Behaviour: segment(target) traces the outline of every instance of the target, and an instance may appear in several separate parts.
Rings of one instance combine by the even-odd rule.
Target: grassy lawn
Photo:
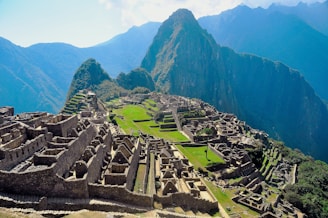
[[[224,163],[224,160],[218,156],[212,151],[209,148],[208,150],[207,157],[206,159],[206,154],[207,146],[195,147],[184,147],[180,145],[177,145],[177,147],[189,160],[194,166],[196,170],[199,167],[205,167],[212,164],[217,163]]]
[[[156,102],[150,99],[148,99],[142,103],[145,107],[151,109],[151,110],[156,112],[156,111],[160,110],[155,106],[153,105],[156,105]]]
[[[136,133],[140,130],[144,133],[150,134],[156,137],[163,138],[172,142],[187,141],[189,140],[184,135],[177,131],[161,132],[159,127],[150,127],[158,125],[155,121],[151,120],[152,121],[138,122],[133,122],[133,120],[137,120],[152,119],[147,113],[147,109],[139,105],[127,105],[122,108],[113,110],[116,115],[123,116],[123,120],[117,116],[115,118],[119,126],[128,134]]]

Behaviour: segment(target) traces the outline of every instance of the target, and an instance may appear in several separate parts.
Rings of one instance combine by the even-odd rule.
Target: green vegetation
[[[211,150],[207,148],[207,146],[194,147],[190,146],[185,146],[177,145],[177,147],[189,160],[194,166],[196,170],[199,167],[203,168],[210,165],[220,163],[224,163],[224,160],[217,155]]]
[[[230,186],[231,185],[235,183],[239,182],[244,178],[242,177],[236,177],[238,178],[230,179],[229,182]]]
[[[194,110],[196,111],[192,111],[184,112],[182,114],[184,119],[185,118],[195,118],[204,117],[205,115],[205,111],[203,110]]]
[[[313,158],[309,156],[306,156],[297,149],[293,150],[280,144],[276,145],[282,150],[283,157],[292,163],[298,164],[297,177],[297,183],[291,185],[287,185],[283,193],[286,200],[287,200],[297,207],[303,212],[307,214],[310,217],[328,217],[328,165],[324,162],[317,160],[313,160]]]
[[[81,93],[77,93],[65,104],[63,109],[62,112],[68,114],[74,114],[81,110],[86,108],[86,104],[81,102],[83,101],[82,100],[86,98],[85,94]]]
[[[205,181],[206,186],[208,187],[218,201],[229,215],[238,214],[238,217],[248,218],[257,217],[260,215],[257,212],[253,211],[246,207],[242,205],[236,203],[231,199],[235,196],[234,195],[233,191],[227,189],[223,190],[222,189],[217,187],[212,183],[209,181]]]
[[[94,59],[88,59],[77,69],[73,77],[67,97],[67,102],[77,93],[81,90],[85,89],[89,89],[95,92],[99,98],[105,102],[118,97],[123,93],[127,93],[128,91],[118,86],[116,82],[110,78],[108,74],[102,69],[100,64]]]
[[[159,110],[157,107],[156,101],[155,103],[152,99],[148,99],[142,102],[142,103],[146,109],[150,111],[155,113],[156,112]]]
[[[115,81],[104,80],[101,84],[97,86],[93,89],[91,88],[103,102],[106,102],[119,97],[123,94],[129,93],[128,92],[128,91],[117,85]]]
[[[208,135],[213,135],[214,133],[215,132],[211,129],[209,128],[205,128],[203,129],[198,132],[197,131],[197,135],[205,135],[203,134],[210,136]]]
[[[276,165],[278,160],[284,158],[293,163],[298,164],[298,170],[297,183],[293,185],[287,185],[283,194],[285,199],[289,201],[311,217],[323,217],[328,216],[328,165],[320,161],[315,161],[310,157],[306,156],[299,151],[287,148],[282,143],[274,142],[275,146],[271,149],[266,151],[267,153],[257,160],[261,168],[262,175],[264,175],[268,180],[271,175],[271,169],[273,165]],[[141,105],[126,105],[121,108],[112,110],[116,115],[114,118],[122,129],[128,134],[135,133],[140,130],[140,131],[174,142],[187,140],[187,138],[178,131],[162,132],[159,127],[159,123],[156,123],[149,114],[154,110],[158,111],[156,103],[151,100],[147,100]],[[206,172],[205,167],[211,164],[218,163],[223,163],[223,160],[209,149],[206,157],[207,146],[195,147],[184,147],[177,144],[177,148],[186,156],[196,169],[201,169]],[[231,201],[235,190],[222,190],[214,185],[210,182],[206,182],[207,186],[230,215],[238,214],[244,217],[251,217],[259,215],[248,208]],[[137,192],[140,188],[140,182],[144,177],[140,170],[138,170],[135,186]],[[132,120],[151,120],[143,122],[135,122]],[[253,157],[257,157],[260,153],[256,150]],[[228,182],[232,183],[237,181],[241,178],[237,178]],[[151,191],[149,184],[147,188],[147,193]],[[162,118],[170,119],[170,116],[162,116]],[[273,194],[270,198],[274,199],[277,194]],[[111,103],[117,103],[117,99],[116,101]]]
[[[127,74],[123,73],[120,73],[117,78],[117,83],[122,87],[129,90],[132,90],[138,87],[144,87],[152,91],[155,90],[155,85],[150,75],[145,69],[141,68],[138,68],[131,71],[131,72]]]
[[[98,85],[99,85],[104,81],[106,80],[111,81],[111,80],[108,74],[103,70],[98,62],[97,63],[95,59],[90,58],[83,63],[82,64],[77,70],[74,75],[73,78],[68,94],[67,99],[69,99],[72,97],[81,90],[90,88],[93,89]]]
[[[158,125],[154,120],[142,122],[133,122],[133,120],[143,120],[152,119],[152,117],[147,114],[147,109],[146,109],[140,105],[126,105],[123,107],[118,109],[114,109],[113,112],[116,116],[115,119],[120,127],[128,134],[132,134],[132,133],[136,134],[140,129],[143,133],[147,133],[152,135],[156,137],[163,138],[172,142],[189,141],[181,132],[175,131],[162,132],[159,127],[152,127]]]
[[[148,88],[142,87],[138,87],[134,88],[131,92],[131,94],[147,94],[151,92]]]

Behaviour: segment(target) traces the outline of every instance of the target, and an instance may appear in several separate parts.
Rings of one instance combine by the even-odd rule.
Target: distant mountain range
[[[63,107],[68,89],[74,73],[81,64],[83,62],[89,58],[95,58],[101,63],[104,68],[112,77],[116,77],[120,72],[127,72],[139,66],[146,51],[158,29],[159,23],[148,23],[139,27],[133,27],[125,33],[121,34],[106,42],[90,48],[78,48],[68,44],[60,43],[44,43],[38,44],[25,48],[18,46],[5,39],[0,37],[0,92],[2,97],[0,99],[0,105],[10,105],[15,107],[16,112],[37,111],[46,111],[56,113]]]
[[[24,48],[16,45],[5,39],[0,37],[0,71],[1,75],[0,90],[3,97],[0,100],[0,105],[12,105],[16,107],[16,112],[33,111],[37,110],[41,111],[58,112],[64,103],[71,78],[81,63],[89,58],[95,58],[109,74],[111,77],[115,77],[121,72],[127,72],[139,66],[161,23],[150,22],[139,27],[134,27],[125,33],[119,35],[104,43],[88,48],[78,48],[68,44],[58,43],[43,43]],[[213,35],[218,44],[231,47],[237,51],[250,53],[280,61],[293,68],[298,69],[320,97],[326,100],[328,99],[328,90],[325,86],[328,81],[328,67],[327,63],[328,49],[327,43],[328,29],[328,1],[309,5],[301,3],[293,7],[273,5],[267,9],[251,9],[245,6],[241,6],[214,16],[199,18],[200,25]]]
[[[301,4],[296,7],[277,6],[273,5],[267,9],[258,8],[252,9],[246,6],[241,6],[214,16],[203,17],[199,19],[200,25],[210,33],[220,45],[231,47],[236,51],[254,54],[274,60],[283,62],[289,66],[300,71],[305,78],[311,85],[319,96],[328,100],[328,91],[327,87],[328,79],[328,61],[328,35],[326,35],[326,26],[328,26],[328,2],[324,3],[316,3],[316,7]],[[321,32],[311,25],[316,23]],[[306,16],[307,12],[315,15],[311,16]]]

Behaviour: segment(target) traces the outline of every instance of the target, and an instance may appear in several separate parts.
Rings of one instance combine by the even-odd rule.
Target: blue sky
[[[178,8],[187,8],[191,10],[197,18],[203,16],[217,14],[223,11],[234,7],[240,4],[245,4],[251,7],[268,7],[272,2],[288,5],[295,5],[301,0],[27,0],[0,0],[0,36],[5,38],[16,44],[24,47],[41,42],[63,42],[72,44],[79,47],[86,47],[98,44],[107,40],[120,33],[127,31],[130,27],[134,25],[138,26],[149,21],[163,21]],[[319,0],[304,0],[302,2],[311,3]]]

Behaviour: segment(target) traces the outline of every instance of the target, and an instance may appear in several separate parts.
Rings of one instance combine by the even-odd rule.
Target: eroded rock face
[[[303,152],[308,153],[319,159],[328,160],[324,154],[327,149],[325,144],[328,140],[327,131],[328,113],[324,103],[315,94],[313,90],[300,74],[285,65],[267,60],[253,55],[239,54],[228,48],[218,46],[212,36],[202,29],[188,10],[178,10],[166,21],[161,26],[142,63],[142,67],[150,72],[158,88],[164,92],[191,97],[199,98],[213,105],[220,110],[233,113],[253,126],[266,131],[274,138],[285,141],[288,146],[300,148]]]

